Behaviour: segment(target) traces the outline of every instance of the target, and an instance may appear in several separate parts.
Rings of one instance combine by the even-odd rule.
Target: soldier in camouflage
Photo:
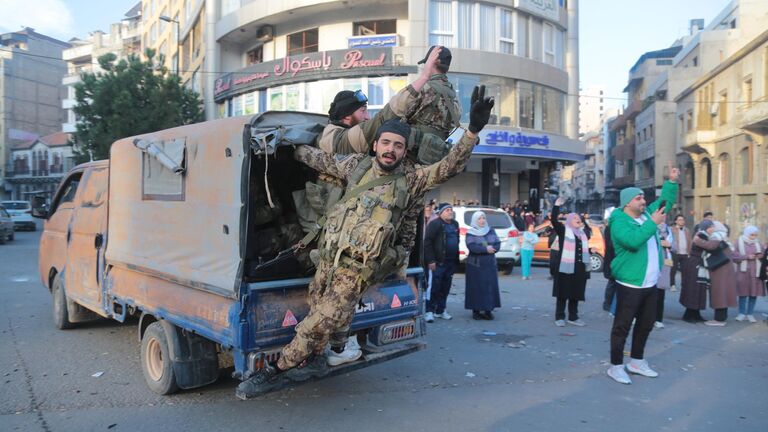
[[[283,374],[291,380],[299,381],[328,374],[328,368],[322,351],[332,335],[348,327],[354,315],[355,308],[365,290],[402,266],[407,254],[396,234],[412,202],[420,202],[426,192],[461,172],[465,167],[478,140],[478,134],[488,122],[494,101],[486,97],[484,85],[473,91],[469,129],[445,157],[437,163],[408,170],[403,167],[410,127],[405,123],[395,120],[387,121],[380,127],[373,147],[375,157],[360,154],[338,157],[309,146],[298,146],[294,155],[296,159],[321,172],[347,180],[347,193],[329,213],[320,240],[321,260],[309,290],[310,312],[297,326],[295,338],[284,347],[278,361],[254,372],[252,376],[237,387],[236,396],[245,399],[260,395],[278,386]],[[343,349],[343,341],[332,341],[336,349]]]

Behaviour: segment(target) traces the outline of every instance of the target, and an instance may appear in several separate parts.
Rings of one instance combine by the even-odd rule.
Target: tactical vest
[[[405,177],[401,175],[380,187],[378,192],[372,188],[360,191],[356,189],[375,179],[372,157],[365,157],[356,167],[349,179],[345,197],[327,215],[324,229],[319,242],[320,256],[325,260],[332,261],[335,267],[341,264],[357,268],[364,279],[383,277],[391,273],[401,265],[406,252],[395,247],[396,233],[402,221],[402,214],[408,203],[409,194]]]
[[[429,80],[424,88],[421,103],[413,114],[408,117],[408,122],[426,133],[431,133],[445,140],[452,130],[460,125],[461,111],[454,88],[443,74]]]

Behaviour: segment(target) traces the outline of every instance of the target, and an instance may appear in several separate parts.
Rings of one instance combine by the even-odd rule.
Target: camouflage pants
[[[313,353],[319,353],[329,341],[333,346],[342,346],[346,343],[349,327],[362,294],[368,286],[368,281],[362,280],[359,276],[359,272],[343,265],[334,268],[331,263],[321,259],[314,277],[309,286],[308,299],[310,308],[308,314],[296,327],[296,334],[292,341],[283,348],[278,364],[279,368],[285,370],[296,366]]]

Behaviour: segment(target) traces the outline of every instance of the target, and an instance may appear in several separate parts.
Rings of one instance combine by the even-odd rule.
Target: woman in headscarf
[[[714,309],[714,319],[705,322],[706,325],[713,326],[726,326],[727,314],[728,307],[737,307],[736,290],[734,283],[736,279],[735,268],[731,261],[715,269],[708,270],[710,285],[710,307]],[[698,241],[699,245],[707,253],[711,255],[720,251],[732,260],[733,252],[733,248],[728,239],[727,234],[728,230],[720,221],[714,221],[713,224],[714,229],[708,242]],[[694,238],[694,246],[698,243]]]
[[[751,323],[756,323],[757,321],[753,314],[757,297],[765,295],[765,290],[764,283],[760,278],[760,261],[762,258],[762,248],[758,239],[759,229],[754,226],[747,226],[744,230],[743,235],[739,237],[733,257],[733,261],[737,266],[737,280],[736,287],[738,298],[739,313],[735,319],[737,321],[742,321],[747,320]]]
[[[697,225],[698,231],[694,234],[691,249],[690,255],[683,263],[683,269],[681,281],[681,287],[679,303],[687,308],[681,320],[691,323],[703,322],[706,321],[702,316],[700,311],[706,308],[706,300],[708,284],[703,281],[699,281],[698,276],[699,270],[702,265],[702,255],[705,251],[702,246],[708,244],[710,237],[714,231],[714,224],[712,220],[704,219]],[[720,244],[718,242],[711,244]]]
[[[472,214],[471,225],[466,234],[466,244],[469,254],[465,262],[466,272],[465,309],[473,311],[473,319],[478,320],[482,319],[489,320],[493,319],[492,309],[500,307],[500,297],[498,283],[498,275],[497,264],[495,255],[500,247],[500,241],[494,230],[490,228],[485,213],[481,211],[477,211]]]
[[[657,289],[659,290],[656,319],[654,327],[658,329],[664,328],[663,320],[665,301],[665,292],[671,287],[670,282],[670,272],[673,264],[672,257],[673,235],[671,230],[666,223],[661,223],[657,228],[659,235],[660,242],[664,259],[657,285]]]
[[[558,197],[552,209],[552,221],[554,230],[557,234],[560,253],[554,266],[557,270],[553,283],[553,290],[552,294],[557,300],[556,304],[555,323],[558,327],[564,327],[566,323],[577,326],[583,326],[587,324],[578,317],[578,301],[585,301],[585,292],[586,282],[589,277],[588,271],[590,260],[589,253],[588,238],[583,217],[575,213],[568,214],[564,223],[559,220],[560,206],[565,203],[564,197]],[[566,303],[568,307],[568,318],[566,322],[565,311]]]

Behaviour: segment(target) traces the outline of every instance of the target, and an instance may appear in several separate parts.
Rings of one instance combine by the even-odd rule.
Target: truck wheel
[[[147,384],[152,391],[159,394],[164,395],[175,393],[178,389],[169,350],[167,337],[164,328],[160,322],[154,322],[147,327],[143,336],[141,344],[141,354],[142,370]]]
[[[54,278],[52,286],[53,304],[53,313],[54,323],[57,328],[62,330],[71,328],[75,325],[69,321],[66,295],[64,291],[63,283],[59,274],[57,274]]]

